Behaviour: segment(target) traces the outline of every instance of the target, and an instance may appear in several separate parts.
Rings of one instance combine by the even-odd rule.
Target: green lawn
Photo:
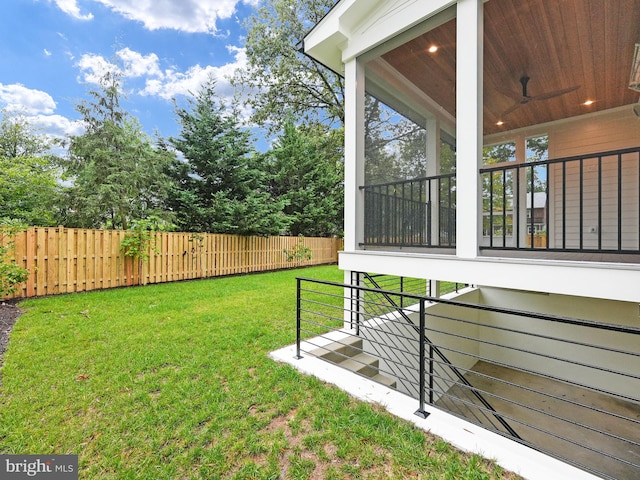
[[[26,301],[20,304],[25,313],[15,325],[4,360],[0,393],[0,454],[78,454],[81,479],[294,478],[378,478],[469,479],[516,478],[484,459],[456,451],[446,443],[386,413],[381,407],[356,401],[343,392],[267,358],[269,352],[295,341],[295,276],[342,281],[342,273],[334,266],[76,294]]]

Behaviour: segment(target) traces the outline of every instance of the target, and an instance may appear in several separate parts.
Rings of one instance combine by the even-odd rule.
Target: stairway
[[[350,335],[339,341],[335,341],[321,347],[316,348],[308,353],[332,363],[345,369],[366,377],[377,383],[379,383],[390,388],[396,388],[396,381],[391,378],[379,372],[379,360],[375,357],[363,351],[363,342],[362,338]]]

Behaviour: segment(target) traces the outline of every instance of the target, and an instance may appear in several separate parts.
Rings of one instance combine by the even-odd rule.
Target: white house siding
[[[547,126],[549,138],[549,158],[555,158],[566,157],[583,154],[635,147],[640,143],[640,120],[633,114],[631,105],[596,114],[582,116],[566,121],[558,122]]]
[[[603,249],[616,249],[618,244],[618,215],[622,215],[623,239],[622,249],[638,248],[638,182],[638,154],[622,157],[622,212],[618,212],[618,170],[617,157],[602,157],[601,174],[601,225],[598,227],[598,158],[583,161],[583,203],[582,248],[597,249],[600,232]],[[549,146],[550,158],[561,158],[639,146],[640,142],[640,121],[632,114],[630,106],[597,115],[588,115],[569,122],[560,122],[549,126]],[[566,211],[564,216],[566,235],[564,248],[580,248],[580,205],[579,162],[572,162],[566,165],[565,175]],[[551,189],[550,202],[550,219],[553,230],[549,235],[551,247],[562,248],[563,221],[562,208],[562,166],[552,165],[549,172]]]

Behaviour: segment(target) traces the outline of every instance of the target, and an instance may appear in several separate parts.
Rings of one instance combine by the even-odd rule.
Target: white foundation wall
[[[367,321],[359,330],[364,340],[364,351],[379,359],[381,371],[397,380],[397,387],[400,391],[417,399],[419,379],[419,343],[417,331],[400,316],[396,314],[393,321],[379,319]],[[447,305],[426,303],[425,307],[427,332],[428,339],[440,348],[442,355],[463,374],[474,366],[480,353],[480,343],[473,339],[477,339],[481,328],[476,324],[479,320],[479,311]],[[441,392],[445,392],[455,384],[450,379],[455,378],[452,370],[440,356],[434,353],[434,402],[441,398]],[[466,301],[477,301],[479,295],[477,290],[467,289],[464,295]],[[420,323],[418,312],[407,315],[417,327]],[[454,321],[447,317],[469,320],[474,324]],[[442,296],[448,298],[458,297],[458,293]],[[429,353],[428,348],[425,354],[428,360]],[[426,361],[427,376],[429,366]],[[401,365],[411,365],[406,369]],[[415,311],[420,307],[414,305]]]
[[[638,381],[608,371],[621,372],[636,375],[640,370],[640,336],[591,329],[568,324],[554,323],[533,318],[501,314],[441,304],[427,304],[426,313],[427,336],[462,373],[474,366],[478,359],[570,381],[589,387],[610,391],[620,395],[638,398]],[[458,301],[587,320],[626,326],[640,327],[640,306],[635,303],[482,287],[446,296]],[[362,329],[363,338],[391,345],[386,347],[365,342],[365,351],[381,359],[381,369],[397,377],[404,376],[408,380],[398,382],[398,390],[412,396],[417,396],[418,372],[418,348],[417,333],[402,322],[376,321],[375,336]],[[435,376],[450,379],[451,370],[438,366],[440,359],[436,356]],[[595,344],[614,349],[638,353],[637,357],[588,347]],[[435,390],[444,391],[454,384],[440,379]],[[410,314],[414,324],[419,325],[419,314]],[[404,369],[398,365],[412,362],[414,368]],[[606,371],[590,369],[586,365],[594,365]],[[466,320],[473,323],[466,323],[451,319]],[[544,337],[560,338],[559,341]],[[503,348],[498,345],[506,345],[511,348]],[[441,397],[436,393],[434,401]]]
[[[480,355],[487,359],[578,383],[592,388],[602,388],[620,395],[638,397],[638,386],[637,381],[625,376],[592,369],[579,364],[594,365],[606,370],[618,371],[636,375],[640,370],[640,358],[613,352],[599,350],[586,346],[592,344],[601,345],[615,349],[640,353],[640,338],[635,335],[586,328],[573,325],[547,322],[538,319],[484,312],[481,316],[481,323],[491,326],[514,329],[539,335],[564,339],[581,344],[563,342],[491,328],[480,328],[480,338],[498,344],[505,344],[523,350],[515,351],[484,343],[479,344]],[[546,294],[483,287],[478,290],[479,300],[483,304],[528,311],[626,326],[640,327],[639,305],[635,303],[585,298],[562,295]],[[551,358],[545,358],[541,355],[562,358],[576,363],[561,362]],[[525,352],[534,352],[540,355],[534,355]]]

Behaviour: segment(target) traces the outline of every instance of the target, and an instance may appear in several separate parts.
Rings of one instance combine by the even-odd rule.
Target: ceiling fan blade
[[[529,101],[534,101],[545,100],[549,99],[566,94],[576,90],[580,88],[580,84],[575,86],[571,87],[546,93],[529,97]]]
[[[522,99],[522,95],[519,93],[515,92],[511,90],[498,87],[497,90],[499,92],[505,96],[510,98],[515,101],[519,101],[518,102]]]
[[[560,96],[574,91],[580,88],[581,86],[577,85],[567,88],[541,94],[533,96],[529,96],[527,92],[527,85],[530,79],[527,75],[520,78],[520,82],[522,86],[522,95],[518,94],[510,90],[501,88],[497,88],[498,91],[504,95],[511,98],[517,102],[501,114],[501,119],[502,119],[523,105],[525,105],[532,101],[538,101],[545,100]]]
[[[518,102],[516,103],[508,109],[502,113],[501,118],[502,119],[507,118],[505,117],[526,103]]]

